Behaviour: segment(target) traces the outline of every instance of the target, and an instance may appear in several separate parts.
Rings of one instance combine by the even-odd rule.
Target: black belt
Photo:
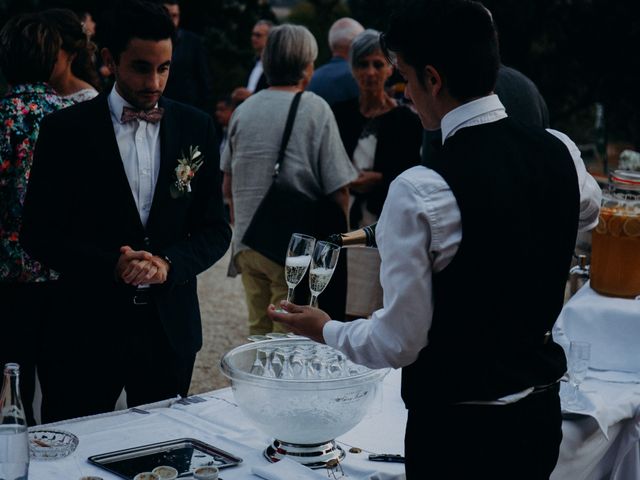
[[[138,306],[142,306],[147,305],[151,303],[151,297],[150,288],[145,288],[143,289],[136,289],[133,295],[132,300],[133,305]]]
[[[539,386],[534,386],[532,391],[531,394],[541,393],[550,390],[555,387],[559,384],[559,380],[550,384]]]

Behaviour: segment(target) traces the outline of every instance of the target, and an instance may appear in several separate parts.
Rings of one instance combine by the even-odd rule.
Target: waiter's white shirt
[[[371,319],[361,319],[351,322],[330,321],[324,326],[323,335],[327,344],[344,352],[354,362],[374,368],[394,367],[398,368],[410,365],[417,359],[419,353],[427,344],[427,335],[431,326],[433,311],[432,274],[443,270],[455,256],[462,237],[461,215],[454,195],[444,179],[433,170],[422,167],[414,167],[400,174],[392,183],[376,228],[376,238],[381,258],[380,279],[384,291],[383,300],[384,308],[374,312]],[[506,117],[506,111],[496,95],[490,95],[465,104],[451,111],[441,120],[442,142],[462,128],[496,121]],[[580,230],[588,230],[596,226],[600,205],[601,191],[597,183],[586,170],[578,148],[567,136],[554,130],[547,129],[567,146],[575,163],[580,189]],[[501,404],[514,401],[528,394],[529,390],[501,399]]]
[[[254,93],[260,78],[263,73],[263,67],[261,59],[258,59],[253,69],[250,74],[246,88],[252,93]]]
[[[121,123],[121,118],[124,106],[135,108],[120,96],[114,85],[108,99],[112,122],[118,146],[126,175],[143,225],[146,226],[152,202],[160,167],[160,122],[156,123],[135,120],[127,123]]]

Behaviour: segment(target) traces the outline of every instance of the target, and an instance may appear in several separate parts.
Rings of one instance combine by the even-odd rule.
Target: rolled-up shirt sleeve
[[[449,262],[455,251],[460,236],[452,232],[459,228],[459,217],[446,219],[443,226],[438,224],[438,215],[443,205],[455,200],[443,179],[434,172],[423,167],[414,167],[401,175],[392,183],[382,212],[376,228],[376,238],[381,257],[380,278],[384,293],[384,308],[375,312],[370,319],[360,319],[346,323],[331,321],[324,326],[323,335],[327,344],[344,352],[352,361],[373,368],[393,367],[398,368],[412,364],[426,344],[433,313],[432,274],[435,260],[437,266],[442,252]],[[432,176],[437,181],[411,181],[417,177]],[[439,244],[440,240],[445,240],[445,244]]]
[[[581,232],[592,230],[598,224],[598,218],[601,202],[602,192],[596,180],[587,171],[579,149],[573,141],[566,135],[558,131],[551,129],[546,130],[555,136],[563,142],[567,147],[574,162],[578,178],[580,193],[580,215],[578,229]]]

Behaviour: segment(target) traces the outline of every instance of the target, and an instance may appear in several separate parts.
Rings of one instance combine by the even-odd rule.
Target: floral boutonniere
[[[170,191],[172,198],[179,198],[187,193],[191,192],[191,181],[202,164],[204,158],[199,150],[199,146],[189,146],[189,155],[178,159],[178,165],[175,169],[176,180],[170,186]]]

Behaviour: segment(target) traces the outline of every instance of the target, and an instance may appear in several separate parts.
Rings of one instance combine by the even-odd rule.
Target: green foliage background
[[[552,126],[568,133],[580,144],[594,141],[594,103],[604,104],[608,138],[612,141],[625,141],[640,146],[640,75],[640,56],[634,52],[640,41],[640,2],[636,0],[484,0],[484,4],[491,10],[500,32],[501,48],[504,63],[523,71],[537,84],[549,106]],[[268,2],[257,0],[182,0],[183,26],[202,35],[208,50],[215,95],[227,94],[236,86],[244,83],[253,57],[249,39],[252,26],[258,18],[276,18]],[[402,0],[328,0],[282,1],[277,4],[294,3],[289,18],[279,20],[307,25],[317,38],[320,51],[317,65],[324,63],[330,56],[326,40],[328,28],[335,19],[350,14],[365,26],[384,30],[392,7]],[[0,24],[17,12],[55,6],[64,6],[91,11],[98,22],[98,43],[101,11],[110,4],[111,0],[0,0]]]

